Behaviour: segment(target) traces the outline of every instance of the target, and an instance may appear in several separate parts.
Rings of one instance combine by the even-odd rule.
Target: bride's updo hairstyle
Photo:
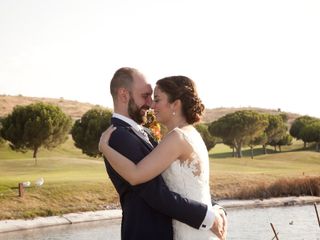
[[[201,100],[198,95],[195,84],[190,78],[183,76],[171,76],[158,80],[156,84],[162,92],[164,92],[168,96],[168,100],[171,104],[176,100],[181,100],[182,106],[182,112],[186,119],[187,123],[192,124],[200,121],[200,117],[202,116],[204,110],[204,106]]]

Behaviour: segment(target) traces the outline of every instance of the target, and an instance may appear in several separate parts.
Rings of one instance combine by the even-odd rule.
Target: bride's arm
[[[164,170],[168,168],[172,162],[179,158],[186,146],[186,143],[181,136],[177,132],[173,131],[168,134],[158,145],[154,150],[145,157],[137,164],[136,164],[109,146],[108,142],[111,134],[115,129],[114,127],[109,127],[102,135],[100,139],[99,145],[99,149],[103,154],[116,172],[132,185],[135,185],[146,182],[161,174]]]

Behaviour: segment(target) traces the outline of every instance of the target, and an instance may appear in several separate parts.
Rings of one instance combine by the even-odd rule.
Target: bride
[[[132,185],[140,184],[148,181],[161,174],[170,190],[178,193],[187,198],[211,205],[211,199],[209,183],[209,162],[207,150],[201,136],[194,127],[193,124],[199,121],[204,110],[204,106],[199,98],[193,81],[187,77],[181,76],[173,76],[158,80],[155,88],[153,108],[157,121],[161,123],[167,127],[168,131],[166,135],[154,150],[137,164],[135,164],[106,144],[115,128],[112,126],[102,134],[99,144],[99,148],[113,168],[125,179]],[[201,231],[193,228],[177,220],[173,220],[174,239],[177,240],[199,239],[197,240],[218,239],[225,239],[225,234],[217,233],[218,237],[210,231]],[[226,227],[226,223],[222,224]]]

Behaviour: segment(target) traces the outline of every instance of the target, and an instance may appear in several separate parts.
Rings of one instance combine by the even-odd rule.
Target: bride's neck
[[[185,126],[189,125],[186,120],[185,118],[172,117],[174,118],[169,122],[168,121],[166,128],[167,126],[168,132],[169,132],[175,128],[177,128],[175,127],[181,128]]]

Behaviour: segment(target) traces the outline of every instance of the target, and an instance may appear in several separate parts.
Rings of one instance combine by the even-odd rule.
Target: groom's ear
[[[119,88],[118,91],[118,100],[123,103],[127,103],[129,100],[129,91],[125,88]]]

